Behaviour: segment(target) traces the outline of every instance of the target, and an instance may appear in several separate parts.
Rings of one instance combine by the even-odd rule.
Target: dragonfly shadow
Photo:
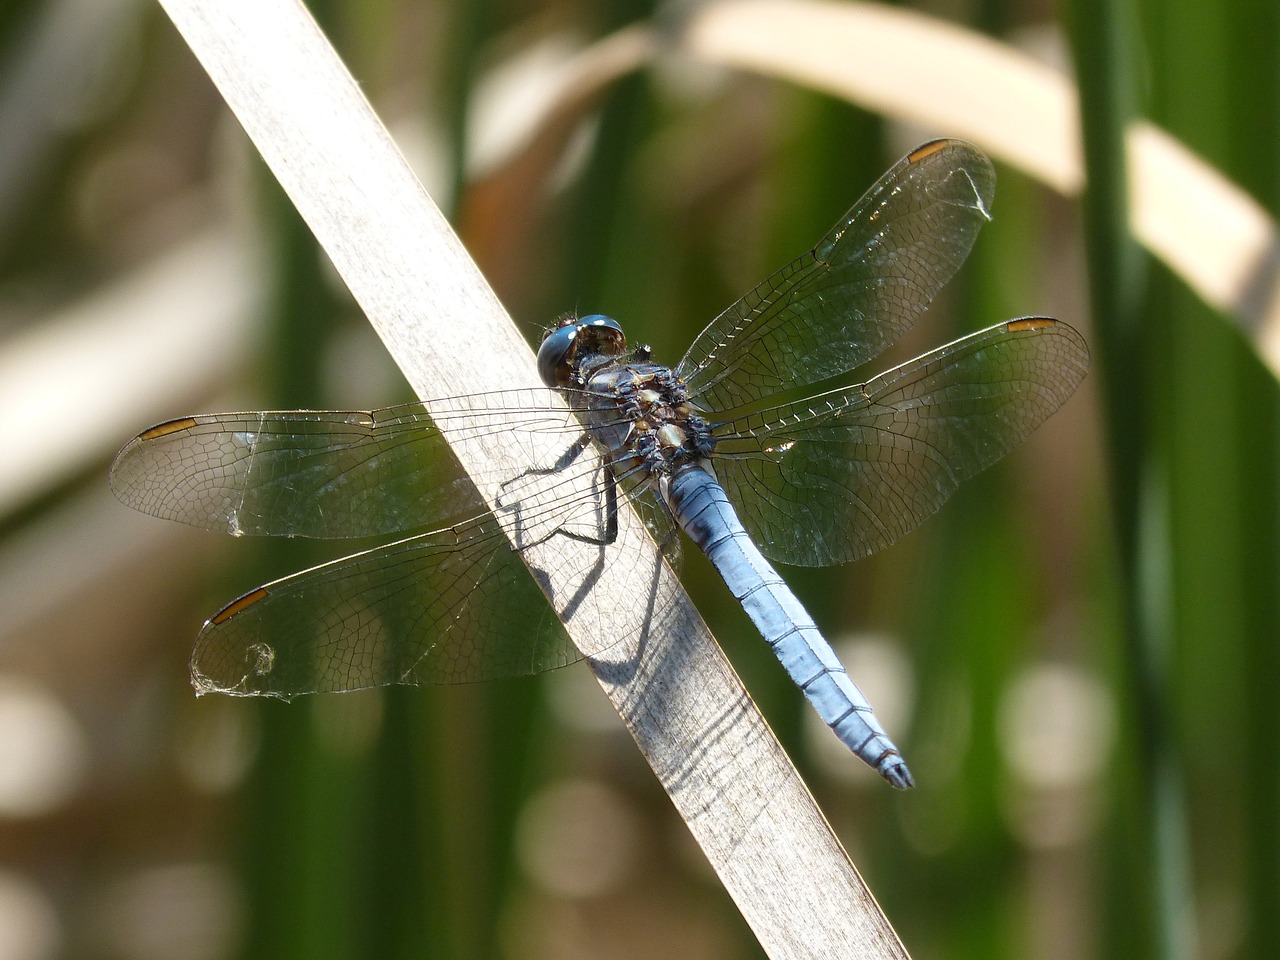
[[[571,628],[576,620],[589,628],[573,641],[598,674],[606,672],[610,684],[623,685],[635,674],[655,619],[674,600],[672,592],[662,593],[663,574],[663,557],[678,556],[678,533],[669,520],[655,533],[653,527],[662,508],[629,491],[626,500],[639,510],[651,534],[662,540],[658,551],[639,551],[618,532],[623,499],[610,467],[584,436],[559,456],[553,467],[531,469],[502,484],[496,503],[498,515],[534,579],[562,623]],[[653,557],[652,569],[644,571],[636,561],[641,553]]]
[[[679,602],[674,574],[658,559],[649,576],[643,631],[625,658],[587,657],[589,665],[614,702],[634,739],[670,794],[693,799],[679,804],[681,809],[710,817],[707,830],[719,829],[714,814],[725,796],[733,796],[741,814],[728,846],[739,844],[767,811],[767,791],[743,788],[757,781],[761,772],[744,769],[739,759],[759,755],[749,744],[768,732],[742,688],[725,709],[722,691],[710,687],[734,681],[732,669],[722,658],[708,664],[709,654],[693,639],[707,631],[693,605]]]
[[[670,582],[674,577],[663,577],[664,561],[660,553],[649,552],[653,558],[651,570],[645,578],[647,587],[631,591],[631,615],[632,619],[626,631],[627,636],[620,636],[617,643],[606,646],[602,652],[589,654],[584,658],[600,681],[614,687],[622,687],[632,683],[641,670],[650,649],[654,626],[664,611],[674,606],[675,596],[671,589],[663,590],[664,581]],[[579,604],[587,595],[580,590],[572,603]],[[633,583],[640,578],[632,576]]]
[[[646,654],[655,622],[674,601],[673,575],[662,577],[663,558],[652,551],[644,551],[655,558],[651,570],[642,576],[637,572],[636,554],[621,547],[616,537],[592,543],[579,538],[557,537],[558,544],[548,554],[545,543],[521,552],[533,579],[568,632],[580,655],[604,683],[623,687],[634,679]],[[585,626],[585,632],[574,632],[575,623]],[[554,579],[547,570],[550,565],[557,571]],[[570,592],[563,589],[565,582],[571,585]],[[553,580],[563,586],[557,592]]]

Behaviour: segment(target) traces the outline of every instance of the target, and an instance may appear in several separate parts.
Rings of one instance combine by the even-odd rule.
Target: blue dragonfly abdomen
[[[838,738],[893,786],[903,790],[914,786],[913,778],[899,751],[875,717],[871,704],[854,683],[804,607],[752,541],[718,482],[700,463],[681,467],[670,481],[667,502],[682,530],[703,550],[792,679]]]

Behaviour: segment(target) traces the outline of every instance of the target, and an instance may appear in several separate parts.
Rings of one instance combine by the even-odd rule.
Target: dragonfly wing
[[[1083,338],[1067,324],[1038,318],[1010,321],[972,334],[884,373],[869,382],[747,415],[716,428],[715,470],[755,542],[769,558],[798,565],[823,565],[857,560],[892,543],[935,513],[960,483],[998,460],[1060,407],[1084,378],[1090,357]]]
[[[976,147],[957,140],[938,140],[921,146],[891,168],[813,250],[787,265],[727,309],[700,334],[676,369],[690,387],[690,395],[706,411],[733,411],[784,390],[812,384],[854,368],[879,354],[910,326],[966,258],[980,227],[989,219],[995,179],[991,163]]]
[[[140,434],[119,453],[111,471],[111,487],[123,502],[148,514],[234,535],[277,535],[340,538],[439,528],[483,512],[485,504],[450,450],[444,434],[464,438],[500,432],[511,442],[561,433],[566,447],[583,427],[548,390],[520,390],[459,397],[432,403],[433,416],[418,402],[376,411],[302,411],[239,413],[188,417],[163,423]],[[479,477],[481,483],[506,479]]]
[[[491,514],[460,526],[413,537],[325,564],[265,585],[228,604],[204,625],[192,656],[192,675],[197,691],[287,698],[308,693],[342,691],[395,684],[420,685],[468,682],[531,674],[581,659],[529,571]]]

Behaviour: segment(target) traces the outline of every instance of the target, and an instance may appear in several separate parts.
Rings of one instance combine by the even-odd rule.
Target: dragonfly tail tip
[[[914,779],[905,762],[899,758],[891,765],[881,770],[882,777],[892,786],[901,790],[906,790],[914,787]]]

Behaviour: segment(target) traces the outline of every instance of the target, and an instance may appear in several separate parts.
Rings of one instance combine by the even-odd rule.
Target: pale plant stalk
[[[445,220],[418,183],[353,81],[302,5],[294,0],[161,0],[170,15],[323,247],[414,389],[424,398],[537,383],[530,352]],[[588,654],[605,649],[617,660],[612,638],[628,635],[636,615],[636,570],[645,571],[643,586],[663,612],[633,651],[625,672],[595,667],[598,679],[742,913],[771,958],[904,957],[906,953],[805,787],[635,515],[627,510],[620,533],[636,564],[612,564],[601,575],[580,615],[566,624],[576,644]],[[498,442],[454,446],[463,467],[493,467],[511,454]],[[555,568],[543,566],[555,595],[572,595],[577,585]],[[512,476],[528,464],[510,463]]]

